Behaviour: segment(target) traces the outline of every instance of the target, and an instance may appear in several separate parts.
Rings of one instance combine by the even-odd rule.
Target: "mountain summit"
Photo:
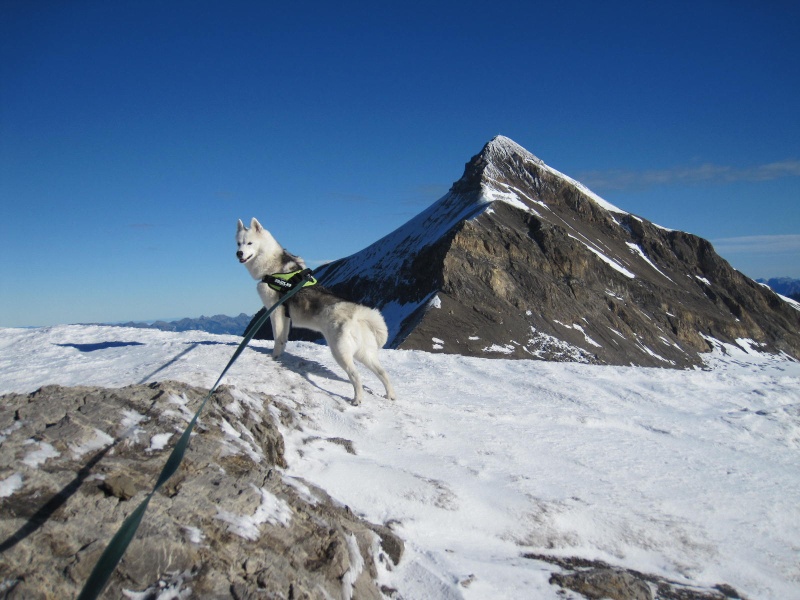
[[[669,230],[613,206],[576,181],[550,167],[511,139],[498,135],[467,163],[463,175],[440,200],[393,232],[358,253],[317,270],[320,282],[342,295],[382,309],[390,329],[389,346],[480,356],[495,356],[622,365],[684,367],[700,364],[700,355],[722,342],[800,357],[800,305],[791,304],[732,268],[705,239],[687,233]]]

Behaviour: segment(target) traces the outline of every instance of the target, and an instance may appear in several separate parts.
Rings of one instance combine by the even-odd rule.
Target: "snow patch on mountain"
[[[568,329],[573,329],[578,331],[584,336],[586,343],[592,346],[597,347],[603,347],[589,336],[581,325],[577,324],[568,325],[556,320],[554,322]]]
[[[584,245],[588,250],[594,254],[604,262],[615,270],[621,273],[631,279],[635,278],[635,274],[630,271],[598,249],[592,244],[571,234],[568,234],[570,238],[574,239]]]
[[[645,253],[640,246],[634,243],[626,242],[626,244],[634,254],[636,254],[642,258],[649,265],[660,274],[670,281],[672,281],[672,279],[661,271],[650,259]]]

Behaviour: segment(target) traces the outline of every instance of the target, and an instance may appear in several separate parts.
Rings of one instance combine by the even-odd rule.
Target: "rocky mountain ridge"
[[[389,347],[429,350],[470,355],[680,368],[700,365],[700,354],[709,351],[717,340],[800,357],[800,309],[738,272],[716,253],[709,241],[685,232],[670,230],[613,206],[577,182],[554,169],[508,138],[497,136],[466,164],[464,174],[440,200],[393,232],[358,253],[317,269],[318,280],[338,294],[381,309],[390,328]]]

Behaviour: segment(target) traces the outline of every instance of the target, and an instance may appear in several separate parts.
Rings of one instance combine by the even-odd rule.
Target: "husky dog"
[[[354,405],[360,404],[363,396],[363,388],[354,362],[354,358],[374,372],[384,385],[387,399],[395,400],[395,393],[391,383],[378,358],[378,351],[388,340],[388,331],[384,319],[378,310],[346,301],[315,285],[302,289],[270,315],[274,337],[274,358],[280,356],[285,349],[291,324],[322,333],[336,361],[346,372],[354,388]],[[279,300],[280,292],[274,290],[264,279],[267,275],[289,273],[307,268],[304,262],[300,257],[288,253],[254,217],[248,229],[239,219],[236,236],[237,248],[236,255],[240,263],[244,264],[254,279],[258,280],[257,289],[264,306],[269,308]]]

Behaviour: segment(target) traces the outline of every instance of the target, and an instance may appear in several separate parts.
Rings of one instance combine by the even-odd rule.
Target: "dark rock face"
[[[153,498],[141,526],[106,588],[105,597],[123,597],[123,589],[143,593],[148,598],[172,592],[174,598],[382,598],[376,579],[376,561],[384,561],[388,568],[403,555],[403,542],[386,527],[366,523],[315,486],[281,474],[279,467],[285,466],[282,437],[269,410],[270,398],[249,396],[224,387],[215,392],[197,426],[181,468]],[[4,598],[37,599],[75,597],[119,525],[149,492],[167,456],[207,391],[172,382],[115,389],[46,387],[27,395],[10,394],[0,398],[0,481],[4,482],[0,501],[0,579]]]
[[[684,232],[668,230],[605,203],[581,185],[554,170],[507,138],[497,137],[467,164],[464,174],[447,195],[405,225],[363,251],[317,270],[318,279],[340,295],[381,309],[390,327],[389,347],[430,350],[469,355],[680,368],[700,364],[700,354],[712,350],[713,340],[735,344],[737,339],[751,340],[760,349],[800,357],[800,312],[768,289],[742,275],[716,254],[708,241]]]

